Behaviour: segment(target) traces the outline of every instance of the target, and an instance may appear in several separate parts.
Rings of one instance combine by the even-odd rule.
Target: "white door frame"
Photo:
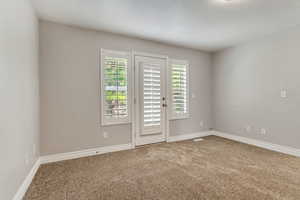
[[[135,148],[136,144],[136,114],[137,110],[136,99],[136,95],[135,72],[135,57],[138,56],[143,56],[152,58],[156,58],[165,59],[166,61],[166,71],[165,75],[166,81],[165,87],[166,91],[166,99],[167,105],[170,105],[168,86],[169,82],[168,78],[169,78],[168,72],[170,71],[168,70],[169,64],[169,58],[167,55],[153,54],[144,52],[140,52],[132,50],[132,60],[131,64],[132,66],[131,68],[133,69],[132,72],[134,78],[132,78],[133,91],[132,94],[132,102],[133,106],[131,107],[132,111],[132,137],[132,148]],[[168,106],[165,115],[165,131],[166,135],[165,137],[165,141],[169,141],[169,115],[168,108],[169,110]]]

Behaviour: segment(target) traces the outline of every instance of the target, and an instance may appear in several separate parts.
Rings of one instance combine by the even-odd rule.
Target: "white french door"
[[[141,56],[135,56],[135,99],[136,119],[135,137],[136,145],[141,145],[154,143],[161,142],[166,140],[166,72],[166,59],[153,57]]]

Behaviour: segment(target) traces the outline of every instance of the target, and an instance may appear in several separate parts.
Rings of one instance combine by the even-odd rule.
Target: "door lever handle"
[[[167,107],[167,104],[162,104],[162,107]]]

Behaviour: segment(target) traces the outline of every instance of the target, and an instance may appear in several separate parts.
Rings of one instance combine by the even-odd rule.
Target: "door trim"
[[[133,69],[131,73],[132,73],[134,78],[132,78],[133,92],[131,93],[132,101],[132,128],[131,134],[132,140],[132,148],[134,148],[137,146],[136,143],[136,116],[137,118],[136,111],[137,113],[136,104],[136,95],[135,72],[136,74],[135,67],[135,57],[137,56],[141,56],[153,58],[158,58],[165,59],[166,61],[166,71],[165,76],[166,80],[166,84],[165,84],[167,104],[170,105],[168,86],[169,80],[168,70],[169,66],[169,57],[166,55],[149,53],[145,52],[136,51],[132,50],[131,52],[132,56],[131,68]],[[167,108],[167,110],[165,114],[165,138],[160,142],[168,141],[168,140],[170,136],[169,131],[170,131],[169,126],[169,114],[168,109],[170,108]]]

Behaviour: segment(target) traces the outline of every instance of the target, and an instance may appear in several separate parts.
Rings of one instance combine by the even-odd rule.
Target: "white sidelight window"
[[[188,118],[189,116],[189,65],[187,61],[181,60],[170,59],[169,62],[169,70],[170,70],[169,74],[170,86],[169,90],[170,96],[170,104],[169,110],[171,118],[172,119],[181,119]]]
[[[131,97],[130,99],[131,91],[131,54],[128,52],[123,52],[107,50],[102,49],[101,52],[101,111],[102,115],[101,117],[102,121],[102,125],[108,125],[130,123],[131,119],[130,112],[131,114]]]

